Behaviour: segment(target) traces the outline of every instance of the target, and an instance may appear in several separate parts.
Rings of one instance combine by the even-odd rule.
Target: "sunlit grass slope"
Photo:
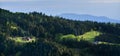
[[[91,32],[86,32],[85,34],[77,36],[77,40],[80,41],[81,39],[86,40],[92,42],[90,41],[94,41],[94,38],[100,35],[101,33],[97,31],[89,31]]]
[[[60,37],[60,40],[69,39],[80,41],[81,40],[85,40],[91,42],[93,42],[95,37],[99,36],[101,33],[97,31],[91,31],[87,32],[82,35],[76,36],[72,34],[64,35]]]

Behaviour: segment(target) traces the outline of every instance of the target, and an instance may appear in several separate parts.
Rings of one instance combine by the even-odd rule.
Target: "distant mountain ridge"
[[[116,23],[120,23],[120,20],[111,19],[107,17],[103,16],[95,16],[87,14],[79,14],[69,13],[66,13],[62,14],[58,15],[58,16],[68,19],[77,20],[84,21],[88,20],[89,21],[93,21],[102,22],[109,23],[107,22]]]

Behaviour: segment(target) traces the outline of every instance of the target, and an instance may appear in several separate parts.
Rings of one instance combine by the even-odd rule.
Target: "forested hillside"
[[[18,12],[14,12],[14,13],[4,9],[0,9],[0,56],[120,56],[120,24],[110,23],[100,23],[88,21],[80,21],[70,20],[63,18],[55,16],[48,16],[43,13],[35,12],[26,13]]]

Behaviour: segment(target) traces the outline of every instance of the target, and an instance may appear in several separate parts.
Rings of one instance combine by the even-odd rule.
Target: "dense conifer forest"
[[[9,10],[1,9],[0,10],[0,56],[120,56],[120,24],[114,23],[101,23],[89,21],[80,21],[70,20],[56,16],[49,16],[41,12],[32,12],[28,13],[16,12],[10,12]]]

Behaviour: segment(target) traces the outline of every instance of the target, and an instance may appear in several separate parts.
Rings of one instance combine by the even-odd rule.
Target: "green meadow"
[[[81,40],[85,40],[91,42],[93,42],[95,37],[99,36],[101,33],[97,31],[91,31],[87,32],[82,35],[76,36],[72,34],[64,35],[60,37],[60,40],[68,39],[80,41]]]

